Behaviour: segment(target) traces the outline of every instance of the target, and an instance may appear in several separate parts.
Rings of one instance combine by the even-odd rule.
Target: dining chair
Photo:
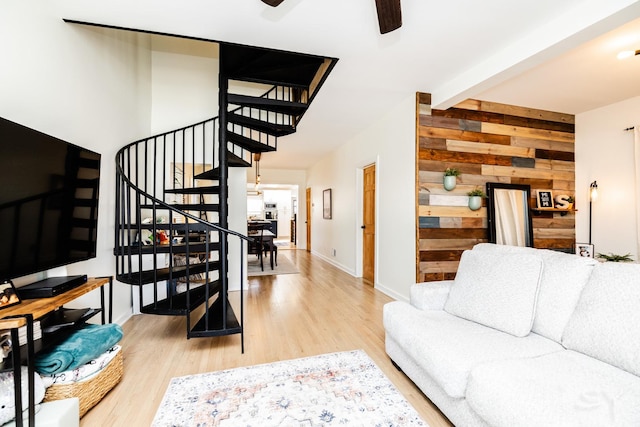
[[[260,262],[261,270],[264,271],[263,254],[264,246],[263,235],[264,229],[263,225],[259,224],[254,224],[248,223],[248,236],[254,240],[248,242],[248,254],[253,254],[257,255]]]

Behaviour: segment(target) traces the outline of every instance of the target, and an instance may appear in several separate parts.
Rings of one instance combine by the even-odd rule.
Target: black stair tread
[[[220,172],[219,168],[214,168],[201,173],[195,176],[194,175],[194,179],[203,180],[219,180],[220,176]]]
[[[296,129],[294,125],[288,124],[284,124],[272,123],[254,118],[245,116],[231,112],[227,116],[228,123],[232,123],[238,125],[243,126],[278,137],[289,135],[295,133]]]
[[[230,167],[250,167],[251,163],[230,152],[227,152],[227,165]]]
[[[202,187],[176,188],[174,189],[166,189],[164,193],[171,194],[219,194],[220,190],[220,186],[204,186]]]
[[[155,275],[155,281],[159,282],[164,280],[177,279],[188,275],[206,272],[207,267],[206,263],[189,264],[189,270],[187,273],[187,266],[173,266],[171,271],[169,267],[159,268],[155,270],[145,270],[141,272],[135,272],[130,274],[122,274],[117,276],[117,280],[124,283],[132,285],[141,285],[155,282],[154,281],[154,273]],[[209,271],[217,271],[220,265],[219,261],[211,261],[208,263]]]
[[[210,212],[214,212],[219,211],[220,205],[218,204],[202,204],[196,203],[194,204],[170,204],[174,207],[183,211],[193,211]]]
[[[298,116],[303,114],[308,109],[308,104],[297,102],[283,100],[279,100],[252,96],[235,94],[228,94],[228,103],[243,106],[256,108],[267,111],[278,113],[283,113]]]
[[[204,316],[198,320],[189,333],[189,337],[197,337],[218,336],[236,334],[242,332],[242,327],[239,323],[230,303],[226,300],[227,313],[226,320],[226,328],[223,322],[223,301],[225,298],[218,297],[208,309],[208,319]]]
[[[140,311],[147,314],[170,315],[186,315],[203,304],[206,300],[206,285],[202,285],[191,289],[187,292],[180,293],[151,304],[142,307]],[[220,281],[216,280],[208,284],[209,290],[209,299],[221,290],[221,286]],[[189,303],[187,306],[187,294],[189,294]]]
[[[227,141],[231,142],[247,150],[252,153],[256,153],[269,152],[276,151],[276,147],[264,144],[260,142],[228,130],[226,133],[227,137]]]
[[[157,245],[154,250],[154,245],[141,245],[121,246],[118,251],[113,251],[116,255],[120,254],[125,255],[130,253],[134,255],[137,254],[169,253],[178,254],[182,254],[186,253],[188,249],[191,254],[207,252],[206,242],[190,242],[188,246],[185,243],[168,245]],[[208,248],[210,252],[218,251],[220,247],[219,242],[209,242]]]

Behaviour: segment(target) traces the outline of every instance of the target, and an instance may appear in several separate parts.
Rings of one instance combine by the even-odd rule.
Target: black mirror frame
[[[496,243],[495,214],[494,189],[508,189],[525,191],[527,203],[525,211],[527,228],[526,232],[528,241],[530,244],[528,246],[533,247],[533,228],[531,210],[529,204],[531,196],[531,189],[529,184],[511,184],[491,182],[486,182],[486,189],[487,197],[488,239],[489,243]]]

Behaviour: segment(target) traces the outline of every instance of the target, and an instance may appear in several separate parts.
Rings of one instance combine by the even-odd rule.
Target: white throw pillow
[[[591,258],[545,249],[536,249],[528,247],[519,247],[484,243],[476,245],[473,249],[501,253],[514,253],[535,254],[541,256],[544,266],[539,291],[535,319],[531,331],[560,343],[563,332],[575,308],[584,287],[587,282],[594,267],[599,262]]]
[[[618,367],[640,377],[640,265],[615,263],[610,262],[597,265],[583,291],[575,310],[564,332],[562,342],[565,347],[585,354]]]
[[[539,284],[543,264],[539,256],[527,254],[502,254],[480,251],[465,251],[462,255],[455,279],[444,308],[449,313],[499,330],[521,338],[529,334],[533,323]]]

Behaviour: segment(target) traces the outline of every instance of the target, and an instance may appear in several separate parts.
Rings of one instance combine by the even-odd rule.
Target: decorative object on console
[[[20,299],[13,284],[11,280],[6,280],[0,284],[0,309],[13,305],[20,303]]]
[[[455,168],[447,168],[444,173],[443,182],[444,189],[448,191],[455,189],[457,182],[457,176],[461,176],[461,172]]]

